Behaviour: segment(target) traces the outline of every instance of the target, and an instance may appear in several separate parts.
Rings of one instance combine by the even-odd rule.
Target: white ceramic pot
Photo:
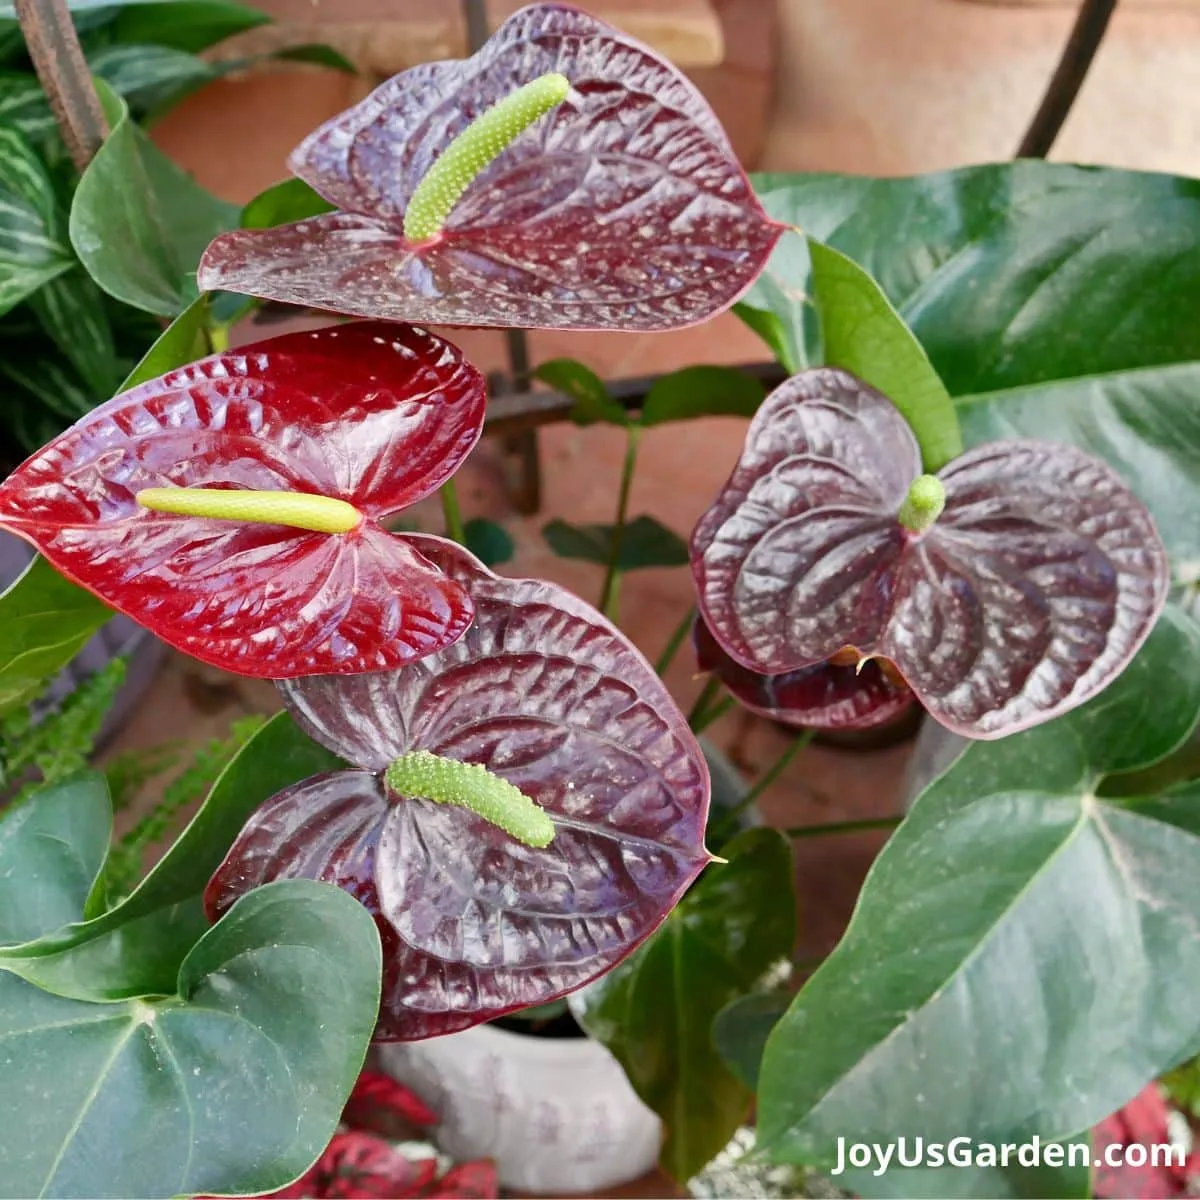
[[[395,1043],[378,1047],[380,1066],[412,1089],[442,1118],[435,1134],[438,1148],[456,1160],[488,1156],[496,1161],[501,1184],[512,1190],[557,1194],[602,1190],[642,1175],[656,1163],[661,1145],[661,1121],[637,1098],[617,1060],[600,1044],[586,1038],[538,1038],[484,1025],[455,1034],[414,1043]]]

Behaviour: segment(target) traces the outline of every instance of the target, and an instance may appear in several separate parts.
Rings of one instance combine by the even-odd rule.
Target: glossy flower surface
[[[562,4],[537,4],[515,13],[470,59],[426,64],[404,72],[308,137],[291,156],[290,167],[339,211],[277,228],[224,233],[211,244],[199,266],[199,285],[342,313],[424,323],[585,329],[664,330],[701,322],[731,305],[754,281],[784,228],[766,216],[709,105],[685,76],[646,47],[584,12]],[[418,184],[457,136],[486,110],[548,72],[564,75],[571,85],[566,100],[519,135],[465,190],[438,236],[416,244],[404,238],[404,216]]]
[[[147,627],[166,642],[207,663],[240,674],[272,678],[390,669],[441,648],[461,635],[472,617],[471,599],[406,541],[385,531],[379,521],[428,495],[453,474],[481,435],[485,403],[484,380],[450,343],[412,327],[362,323],[281,337],[204,359],[139,386],[103,404],[25,462],[0,487],[0,524],[33,543],[60,572]],[[159,488],[288,492],[330,497],[352,504],[363,516],[356,528],[340,534],[147,510],[138,503],[139,492]]]
[[[1068,445],[1029,441],[997,442],[975,448],[940,471],[946,506],[930,528],[915,534],[896,518],[922,468],[911,429],[888,398],[844,371],[822,368],[798,374],[770,395],[751,423],[740,462],[692,537],[692,563],[702,616],[725,653],[755,673],[775,676],[817,665],[851,648],[859,658],[887,658],[936,720],[969,738],[997,738],[1065,713],[1098,692],[1122,670],[1145,639],[1165,602],[1169,578],[1166,554],[1147,509],[1108,467]]]
[[[784,724],[823,731],[867,729],[888,723],[907,711],[915,701],[909,688],[890,677],[884,665],[873,659],[860,667],[826,662],[775,675],[760,674],[742,665],[725,652],[702,620],[698,618],[692,632],[699,670],[714,673],[743,708]]]
[[[635,648],[598,613],[555,584],[498,578],[462,549],[436,538],[412,537],[415,549],[473,596],[477,618],[460,642],[395,672],[298,679],[280,685],[286,705],[305,730],[355,767],[312,778],[274,795],[252,816],[208,886],[205,905],[214,919],[249,889],[278,878],[309,877],[337,884],[354,894],[375,916],[384,944],[385,973],[378,1039],[413,1040],[458,1030],[566,994],[616,964],[658,926],[709,859],[703,840],[709,797],[708,773],[700,748],[661,682]],[[391,761],[415,749],[485,766],[532,798],[555,823],[555,838],[544,850],[524,846],[467,809],[388,793],[382,773]]]

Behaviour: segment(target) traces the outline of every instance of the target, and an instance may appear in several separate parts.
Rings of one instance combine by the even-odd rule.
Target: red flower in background
[[[1183,1165],[1154,1164],[1151,1150],[1169,1143],[1168,1110],[1158,1083],[1152,1083],[1122,1108],[1098,1124],[1092,1131],[1094,1159],[1099,1162],[1094,1175],[1093,1194],[1100,1200],[1168,1200],[1197,1194],[1192,1185],[1200,1178],[1200,1149],[1194,1147]],[[1143,1166],[1128,1165],[1110,1166],[1104,1159],[1108,1147],[1126,1147],[1139,1144],[1147,1149],[1146,1162]]]

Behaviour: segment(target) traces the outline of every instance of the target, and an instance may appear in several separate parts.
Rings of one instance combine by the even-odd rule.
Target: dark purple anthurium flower
[[[60,572],[147,627],[166,642],[207,663],[240,674],[271,678],[389,669],[439,649],[462,635],[472,616],[471,598],[404,540],[387,532],[379,521],[427,496],[453,474],[481,435],[485,404],[484,380],[453,345],[418,329],[380,323],[363,323],[284,336],[205,359],[138,386],[102,405],[26,461],[0,487],[0,525],[32,542]]]
[[[339,211],[278,228],[222,234],[212,243],[199,266],[199,285],[332,311],[420,323],[585,329],[664,330],[701,322],[728,307],[751,285],[784,228],[765,215],[711,108],[685,76],[651,51],[598,19],[565,4],[537,4],[518,11],[471,59],[425,64],[394,77],[360,104],[315,131],[292,155],[289,166]]]
[[[769,397],[752,421],[739,465],[692,535],[692,563],[702,616],[730,658],[759,674],[777,675],[814,666],[850,648],[861,658],[888,659],[937,721],[970,738],[996,738],[1048,720],[1086,702],[1121,671],[1147,636],[1165,601],[1169,579],[1166,555],[1148,512],[1111,470],[1073,447],[1029,440],[984,444],[948,465],[937,477],[922,476],[918,447],[904,418],[886,397],[842,370],[816,369],[792,377]]]
[[[752,671],[725,652],[702,619],[697,619],[692,632],[700,671],[715,673],[741,706],[760,715],[791,726],[825,731],[867,729],[888,723],[909,709],[914,702],[912,692],[897,678],[884,660],[869,660],[859,666],[828,661],[784,673],[769,675]]]
[[[286,705],[305,730],[355,768],[311,778],[270,798],[251,818],[207,888],[206,907],[213,920],[247,890],[278,878],[307,877],[334,883],[353,893],[375,916],[383,939],[385,973],[378,1039],[413,1040],[450,1032],[566,994],[616,964],[657,927],[710,858],[702,844],[709,798],[709,776],[700,748],[666,690],[640,653],[599,614],[556,584],[496,577],[464,550],[440,539],[413,536],[412,547],[473,595],[477,618],[460,642],[395,672],[292,680],[280,686]],[[553,822],[553,840],[541,849],[524,844],[467,808],[394,793],[388,786],[389,765],[416,751],[483,766],[533,800]]]

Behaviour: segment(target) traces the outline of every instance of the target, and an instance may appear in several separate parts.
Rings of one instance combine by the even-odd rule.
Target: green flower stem
[[[402,755],[385,770],[385,782],[390,790],[400,796],[456,805],[468,809],[502,830],[518,842],[534,848],[546,848],[555,836],[555,825],[542,808],[513,785],[479,765],[442,757],[427,751],[417,750]]]
[[[660,677],[664,676],[693,626],[696,618],[696,608],[692,606],[671,635],[667,643],[655,664],[655,671]]]
[[[361,524],[364,514],[346,501],[321,495],[284,491],[266,491],[168,487],[143,489],[136,494],[137,505],[152,511],[245,523],[278,525],[331,534],[350,532]]]
[[[452,479],[443,484],[439,492],[441,501],[445,525],[445,536],[460,545],[465,545],[466,537],[456,486]]]
[[[913,533],[923,533],[934,524],[944,509],[945,501],[945,489],[939,478],[933,475],[921,475],[913,483],[897,515],[898,522]]]
[[[570,81],[559,73],[548,73],[524,85],[482,114],[457,136],[431,166],[414,191],[405,212],[403,229],[406,240],[417,245],[431,241],[440,235],[447,219],[464,192],[478,175],[523,132],[544,115],[562,103],[570,91]]]
[[[698,735],[723,716],[737,703],[734,697],[728,695],[720,698],[706,708],[696,719],[692,727],[694,734]]]
[[[749,789],[738,802],[722,813],[722,829],[732,825],[735,818],[755,804],[764,793],[779,779],[793,761],[809,744],[815,735],[815,730],[807,729],[801,731],[775,762]],[[714,844],[725,839],[720,837]]]
[[[638,453],[640,428],[636,423],[628,426],[627,443],[620,482],[617,511],[611,538],[609,559],[601,595],[600,609],[614,624],[619,620],[619,594],[621,578],[620,562],[624,530],[627,519],[630,495]]]
[[[688,724],[694,731],[697,723],[703,718],[705,712],[719,695],[721,688],[721,683],[718,677],[714,674],[709,677],[691,709],[688,716]]]
[[[788,837],[796,839],[855,833],[864,831],[895,828],[904,819],[901,815],[888,817],[867,819],[792,827],[788,828],[784,831]]]

